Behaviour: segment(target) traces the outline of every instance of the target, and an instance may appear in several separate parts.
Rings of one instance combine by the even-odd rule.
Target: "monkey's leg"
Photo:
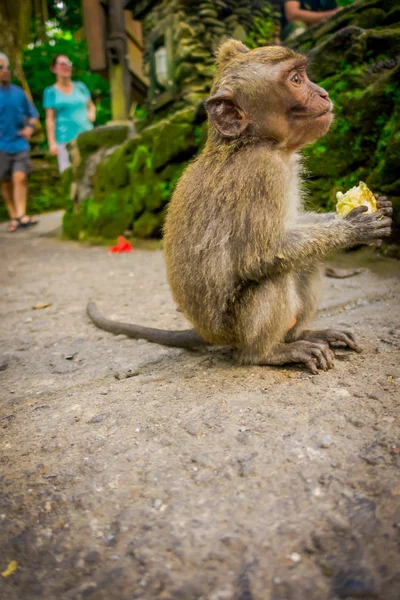
[[[241,362],[245,364],[272,365],[280,365],[288,363],[303,363],[315,374],[320,369],[326,370],[333,367],[334,356],[326,342],[321,341],[313,342],[300,340],[289,343],[283,343],[290,322],[298,305],[298,301],[292,280],[286,278],[279,283],[265,282],[248,291],[236,308],[236,328],[238,339],[238,345]]]
[[[317,312],[320,295],[321,283],[320,267],[315,267],[314,269],[299,274],[297,284],[297,290],[301,305],[296,324],[288,333],[285,339],[286,342],[301,340],[312,342],[323,343],[330,345],[343,344],[353,350],[361,353],[361,349],[354,336],[351,332],[333,329],[319,330],[314,331],[305,328],[315,316]]]
[[[320,265],[314,265],[309,267],[306,271],[299,272],[295,278],[295,284],[298,300],[298,308],[295,315],[296,321],[295,325],[288,331],[285,337],[285,342],[292,342],[301,339],[305,339],[302,334],[311,321],[315,318],[321,298],[322,284],[322,273]],[[318,342],[323,344],[323,339]]]
[[[361,352],[362,348],[358,344],[353,334],[349,331],[338,330],[333,328],[332,329],[320,330],[305,330],[300,334],[299,339],[318,342],[324,342],[328,343],[330,347],[335,346],[338,344],[342,344],[357,352]]]

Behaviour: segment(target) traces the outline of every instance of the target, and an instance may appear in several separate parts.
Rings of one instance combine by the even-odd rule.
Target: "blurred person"
[[[50,69],[56,77],[56,83],[46,88],[43,97],[43,105],[46,111],[46,127],[50,153],[57,156],[60,174],[71,165],[67,144],[73,140],[82,132],[92,129],[96,114],[96,110],[87,87],[84,83],[71,80],[72,62],[64,55],[57,55],[52,60]]]
[[[337,13],[343,7],[337,7],[337,0],[282,0],[281,9],[281,39],[283,40],[292,38],[304,32],[307,27],[318,24]]]
[[[21,228],[25,228],[37,224],[38,220],[26,215],[27,191],[27,182],[30,169],[29,140],[37,124],[38,113],[22,88],[11,83],[11,77],[8,57],[0,52],[0,178],[2,182],[1,190],[10,218],[8,232],[12,233]]]

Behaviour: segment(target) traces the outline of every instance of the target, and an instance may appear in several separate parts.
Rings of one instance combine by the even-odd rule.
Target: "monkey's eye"
[[[295,73],[291,79],[292,82],[298,85],[299,84],[301,83],[301,79],[298,73]]]

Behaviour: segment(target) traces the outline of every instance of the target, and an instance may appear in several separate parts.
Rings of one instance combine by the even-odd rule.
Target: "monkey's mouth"
[[[332,108],[328,108],[323,111],[322,111],[316,115],[315,114],[315,119],[328,115],[328,114],[331,115],[333,111],[332,112]]]

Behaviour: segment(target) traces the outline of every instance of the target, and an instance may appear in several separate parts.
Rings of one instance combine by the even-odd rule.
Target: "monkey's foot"
[[[317,342],[302,340],[286,344],[283,344],[275,348],[271,354],[261,360],[259,364],[272,365],[280,365],[288,363],[301,363],[306,365],[313,374],[318,374],[318,369],[327,370],[332,368],[334,364],[334,355],[327,343],[321,340]]]
[[[318,343],[325,342],[331,347],[337,344],[342,344],[357,352],[361,352],[362,348],[358,344],[352,332],[333,329],[327,329],[325,330],[319,330],[315,331],[309,330],[305,331],[300,334],[300,339],[308,341],[313,341]]]

